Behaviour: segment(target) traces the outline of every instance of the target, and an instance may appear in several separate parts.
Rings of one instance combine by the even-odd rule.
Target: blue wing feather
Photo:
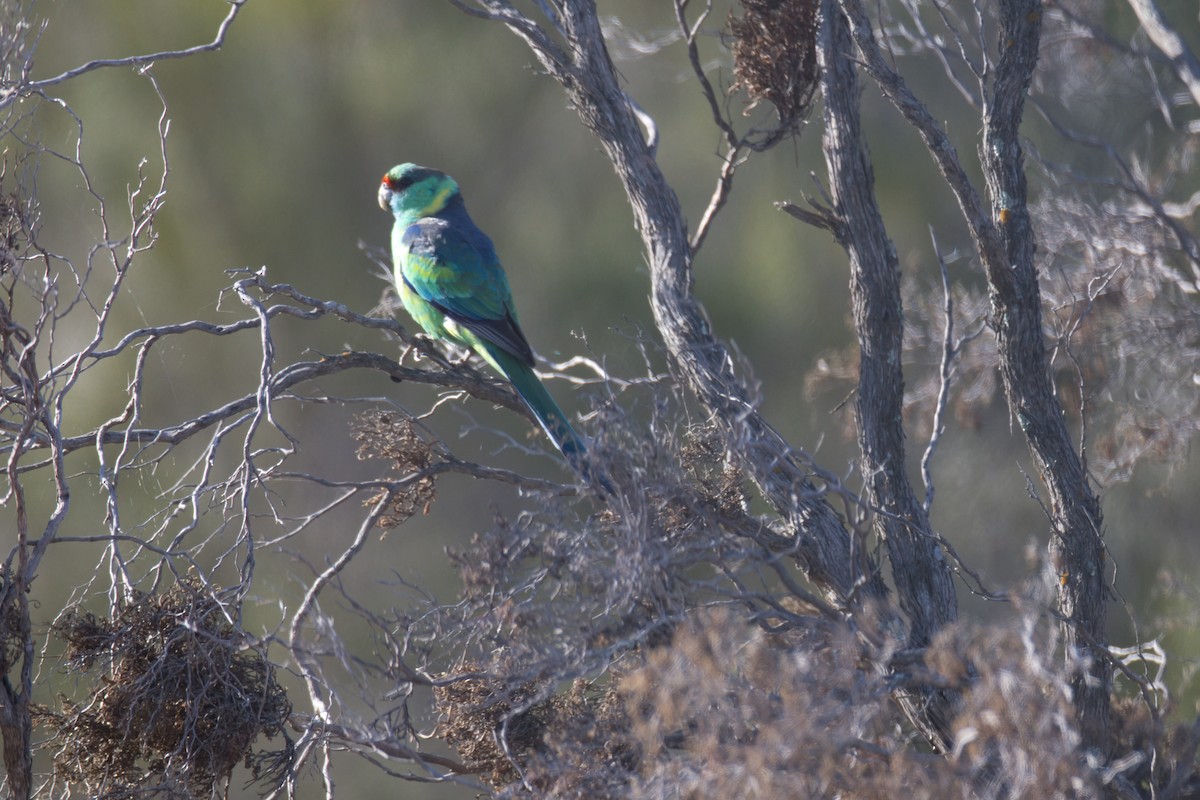
[[[404,231],[401,242],[408,254],[403,263],[402,277],[411,289],[449,318],[529,365],[534,363],[532,350],[517,321],[508,282],[490,240],[467,219],[469,224],[440,217],[428,217],[417,221]]]

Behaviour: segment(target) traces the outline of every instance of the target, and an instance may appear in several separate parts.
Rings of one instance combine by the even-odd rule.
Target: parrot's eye
[[[398,192],[406,189],[413,184],[415,178],[407,175],[398,179],[394,178],[390,175],[386,175],[383,180],[391,190]]]

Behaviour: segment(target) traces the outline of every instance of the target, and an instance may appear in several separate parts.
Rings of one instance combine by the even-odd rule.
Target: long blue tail
[[[495,348],[490,354],[498,366],[527,404],[549,437],[575,470],[587,478],[587,470],[583,463],[586,447],[571,425],[568,419],[531,368],[508,353]]]
[[[583,481],[599,491],[601,495],[616,496],[616,490],[613,484],[604,474],[594,471],[586,458],[587,448],[564,414],[530,366],[498,348],[492,348],[489,354],[493,363],[509,380],[538,420],[544,430]]]

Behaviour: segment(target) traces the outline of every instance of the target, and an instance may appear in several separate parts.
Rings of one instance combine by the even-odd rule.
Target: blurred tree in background
[[[924,3],[913,0],[676,0],[594,3],[584,0],[298,3],[281,0],[72,3],[1,1],[3,163],[0,174],[0,424],[8,553],[2,571],[0,721],[7,792],[15,797],[349,796],[401,792],[407,797],[1188,797],[1197,790],[1197,464],[1189,448],[1200,422],[1200,263],[1194,159],[1200,136],[1200,20],[1188,1]],[[442,168],[457,177],[474,217],[496,242],[547,384],[593,442],[589,456],[615,487],[603,496],[577,485],[511,391],[483,366],[418,338],[387,287],[389,217],[374,204],[378,176],[402,160]]]

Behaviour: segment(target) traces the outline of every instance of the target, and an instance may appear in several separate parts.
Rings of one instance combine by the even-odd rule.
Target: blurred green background
[[[265,266],[270,279],[365,313],[377,305],[384,287],[357,242],[385,246],[391,221],[375,204],[377,180],[393,164],[412,160],[455,175],[477,222],[492,236],[509,273],[524,327],[536,350],[552,359],[590,353],[621,375],[644,370],[630,336],[652,331],[646,269],[623,192],[597,145],[521,41],[500,26],[468,17],[441,0],[329,2],[249,0],[221,51],[155,65],[170,117],[168,201],[157,222],[158,246],[141,258],[117,310],[113,331],[198,318],[228,323],[247,314],[234,297],[218,301],[228,268]],[[809,172],[823,173],[818,111],[806,135],[746,164],[697,264],[697,286],[720,336],[736,344],[757,372],[767,419],[833,471],[844,474],[854,451],[834,410],[843,396],[806,397],[803,378],[821,356],[850,343],[846,258],[827,234],[801,225],[771,205],[815,192]],[[1028,572],[1027,549],[1044,547],[1046,524],[1025,489],[1026,450],[996,403],[976,431],[951,426],[935,461],[935,524],[992,586],[1007,586]],[[1104,494],[1108,541],[1128,611],[1112,606],[1113,641],[1131,643],[1130,614],[1142,622],[1141,635],[1155,636],[1157,616],[1193,608],[1196,595],[1162,591],[1165,569],[1188,578],[1200,563],[1200,467],[1195,459],[1173,467],[1150,465]],[[664,1],[615,0],[602,4],[618,69],[661,130],[659,159],[692,221],[700,219],[719,169],[721,145]],[[209,40],[228,7],[218,0],[43,0],[34,10],[50,21],[37,50],[34,78],[46,77],[88,60],[190,46]],[[905,272],[933,287],[937,285],[927,226],[935,226],[943,250],[968,247],[955,207],[914,135],[869,88],[864,95],[881,202]],[[118,211],[144,157],[154,173],[160,103],[149,81],[126,67],[95,72],[53,89],[84,122],[83,156],[96,188]],[[379,585],[382,605],[391,571],[452,601],[456,580],[443,552],[521,505],[505,488],[450,477],[433,509],[371,547],[351,577]],[[259,366],[256,348],[195,340],[155,351],[146,422],[173,420],[252,387]],[[98,235],[94,203],[70,166],[47,155],[37,172],[46,246],[83,264]],[[327,475],[371,475],[383,467],[355,460],[347,418],[371,403],[298,412],[290,428]],[[281,354],[394,349],[381,335],[337,323],[283,324],[275,331]],[[911,80],[947,124],[962,154],[973,154],[978,126],[936,69],[917,69]],[[400,784],[344,755],[337,776],[347,796],[466,797],[461,788]],[[114,367],[67,416],[68,433],[81,433],[120,411],[127,374]],[[308,571],[284,564],[259,588],[264,622],[296,606]],[[46,566],[41,602],[48,622],[58,593],[94,571],[95,561],[54,552]],[[384,375],[363,373],[324,383],[319,390],[348,397],[387,397],[420,408]],[[717,4],[701,54],[713,80],[728,86],[730,58],[717,35],[729,5]],[[62,110],[44,104],[35,120],[46,147],[73,149],[76,125]],[[342,549],[352,533],[325,528],[293,546],[314,565]],[[1174,675],[1190,675],[1199,647],[1195,631],[1179,630],[1171,638]],[[97,528],[102,502],[77,489],[71,532]],[[473,404],[469,410],[481,422],[523,432],[506,414]],[[477,436],[457,442],[464,454],[486,458],[497,443]],[[454,441],[466,418],[450,414],[438,429]],[[963,592],[965,614],[993,614],[993,608]],[[968,258],[954,264],[955,280],[977,283]],[[552,388],[567,408],[584,409],[560,383]],[[64,331],[60,350],[90,329]],[[561,478],[554,463],[534,467]],[[911,440],[914,463],[925,443]],[[729,103],[738,123],[743,100]],[[1091,108],[1092,120],[1115,111]]]

